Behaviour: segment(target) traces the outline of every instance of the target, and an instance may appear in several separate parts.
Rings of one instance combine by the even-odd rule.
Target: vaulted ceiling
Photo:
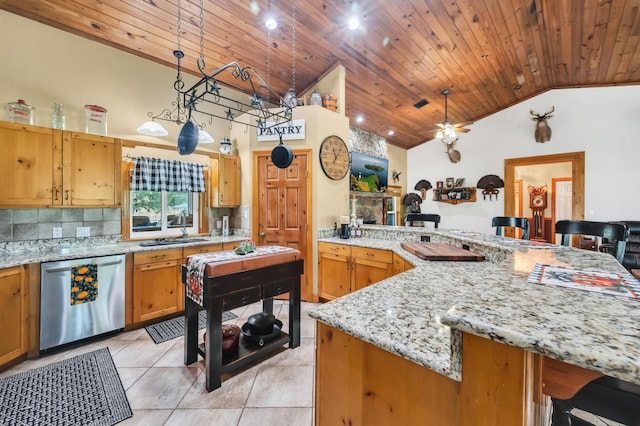
[[[449,89],[449,120],[453,122],[474,121],[552,88],[628,84],[640,84],[640,0],[360,0],[202,0],[204,7],[204,53],[208,69],[214,69],[233,61],[254,67],[279,93],[284,94],[292,84],[293,63],[297,93],[312,87],[318,78],[340,62],[346,69],[346,113],[352,125],[386,138],[392,144],[407,149],[434,138],[435,125],[444,119],[444,89]],[[181,11],[181,48],[186,53],[182,65],[185,71],[199,75],[196,60],[200,53],[200,0],[0,0],[0,8],[89,38],[172,67],[177,40],[177,13]],[[268,35],[263,22],[269,12],[277,18],[279,26]],[[359,16],[360,28],[350,31],[346,24],[351,16]],[[419,109],[412,106],[423,99],[430,103]],[[354,118],[361,114],[365,120],[357,125]],[[295,63],[293,55],[295,21]]]

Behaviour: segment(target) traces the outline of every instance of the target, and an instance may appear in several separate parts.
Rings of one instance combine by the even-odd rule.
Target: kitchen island
[[[331,238],[322,241],[389,249],[414,265],[413,269],[318,307],[309,314],[319,321],[317,337],[316,424],[322,425],[345,421],[355,424],[411,424],[421,418],[420,424],[477,424],[478,417],[492,424],[543,424],[537,409],[543,405],[542,372],[543,359],[560,360],[564,364],[640,384],[640,314],[638,300],[530,283],[526,280],[536,263],[569,266],[583,269],[626,273],[611,255],[559,246],[541,244],[464,231],[402,227],[381,229],[372,227],[364,231],[369,238],[343,240]],[[464,246],[486,258],[486,262],[445,262],[423,261],[401,248],[400,241],[419,241],[421,236],[428,236],[432,242]],[[331,357],[331,365],[327,365],[325,357]]]

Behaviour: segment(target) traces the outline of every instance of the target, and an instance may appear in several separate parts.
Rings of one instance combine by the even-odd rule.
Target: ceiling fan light
[[[207,132],[201,129],[200,128],[198,135],[198,142],[200,143],[209,144],[214,142],[214,138]]]
[[[269,30],[273,30],[277,28],[278,24],[277,22],[273,17],[269,17],[265,22],[265,27]]]
[[[436,138],[438,139],[442,139],[444,135],[442,130],[438,130],[438,132],[436,134]]]
[[[144,123],[137,128],[137,132],[144,135],[153,136],[166,136],[170,133],[160,124],[152,120]]]

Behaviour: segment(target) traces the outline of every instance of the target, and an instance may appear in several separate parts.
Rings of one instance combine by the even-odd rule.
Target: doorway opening
[[[527,168],[531,166],[547,166],[555,164],[570,163],[570,172],[562,172],[562,174],[570,173],[571,188],[570,201],[564,201],[564,216],[570,207],[571,213],[570,219],[580,220],[584,219],[584,152],[576,152],[572,153],[557,154],[542,156],[505,159],[505,183],[504,210],[505,216],[515,216],[519,213],[526,216],[526,212],[520,206],[524,204],[522,198],[527,198],[523,193],[528,191],[524,188],[517,188],[518,180],[523,179],[519,172],[518,168]],[[555,241],[555,222],[556,215],[554,205],[550,214],[551,227],[548,232],[550,243]],[[505,234],[513,237],[514,231],[508,228]],[[548,184],[550,191],[555,183],[550,180]],[[570,197],[567,193],[565,198]]]

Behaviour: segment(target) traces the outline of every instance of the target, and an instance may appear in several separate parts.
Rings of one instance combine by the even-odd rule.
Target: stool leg
[[[564,400],[553,398],[551,398],[553,407],[552,418],[551,426],[571,426],[572,424],[571,417],[570,413],[573,407],[570,400]]]

